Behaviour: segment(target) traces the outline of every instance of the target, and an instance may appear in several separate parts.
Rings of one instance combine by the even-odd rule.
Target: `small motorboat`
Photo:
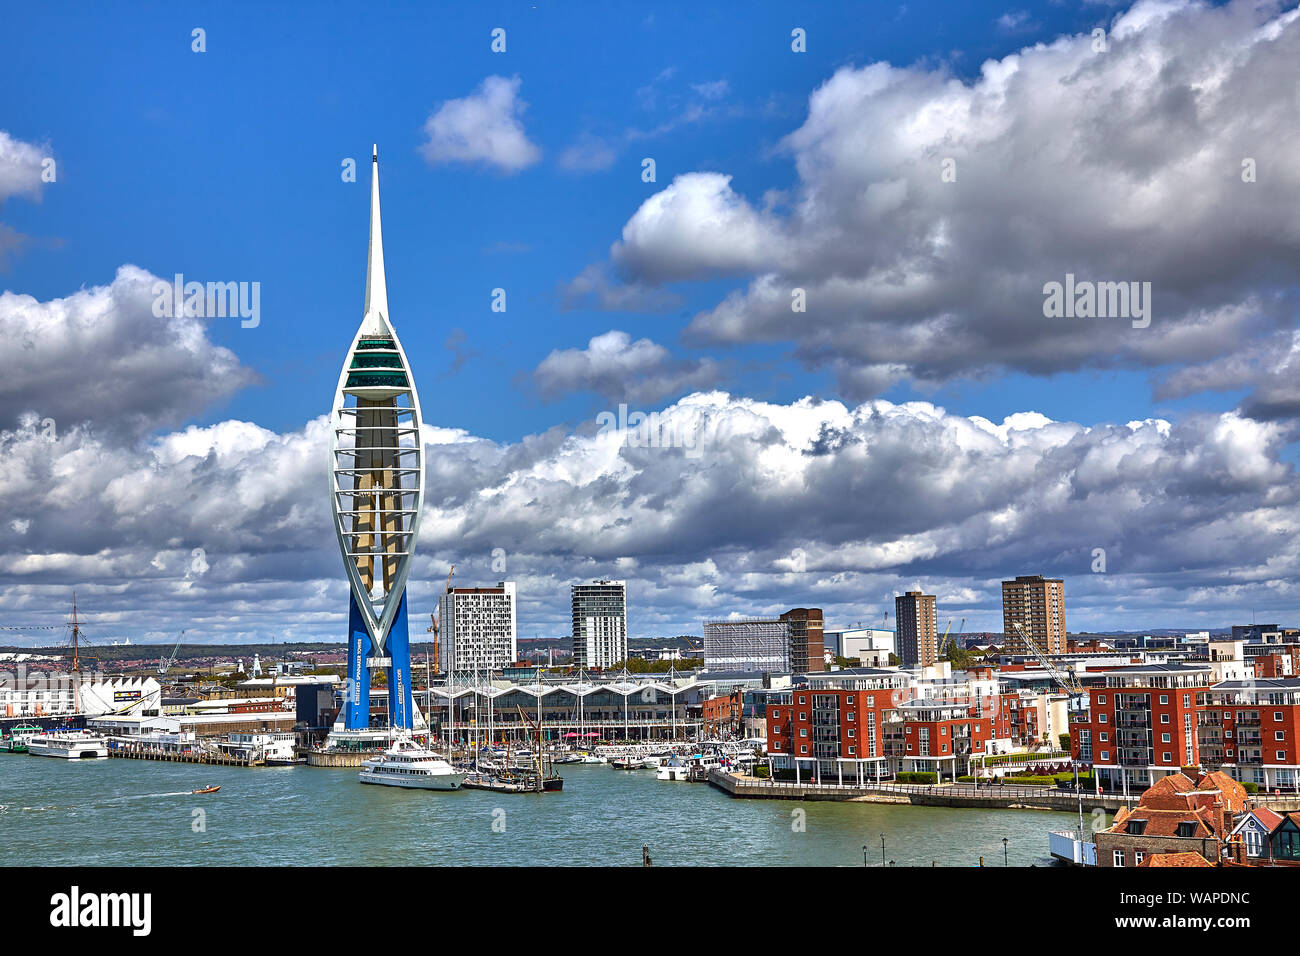
[[[191,791],[192,794],[205,794],[217,792],[221,789],[219,785]]]

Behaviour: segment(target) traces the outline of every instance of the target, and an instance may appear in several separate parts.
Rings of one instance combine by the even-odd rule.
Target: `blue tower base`
[[[391,662],[386,669],[388,687],[389,723],[392,727],[410,729],[414,728],[414,714],[406,594],[402,593],[397,611],[384,642],[384,654]],[[350,595],[348,673],[344,704],[344,727],[353,731],[370,728],[370,672],[366,662],[372,652],[373,645],[366,628],[363,614],[357,603],[355,595]]]

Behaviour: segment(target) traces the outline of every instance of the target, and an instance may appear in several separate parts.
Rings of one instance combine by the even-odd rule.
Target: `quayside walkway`
[[[1052,787],[1013,785],[978,787],[971,784],[946,784],[938,785],[885,783],[869,786],[776,782],[715,769],[710,771],[708,780],[710,784],[737,798],[868,802],[877,803],[993,809],[1039,809],[1078,813],[1079,799],[1075,792]],[[1123,806],[1135,806],[1141,793],[1131,793],[1127,798],[1120,794],[1100,794],[1085,790],[1082,801],[1084,812],[1088,814],[1099,807],[1113,813]],[[1277,795],[1260,793],[1254,803],[1280,811],[1300,810],[1300,794]]]

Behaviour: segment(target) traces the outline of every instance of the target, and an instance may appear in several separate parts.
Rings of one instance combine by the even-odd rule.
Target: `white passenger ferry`
[[[455,790],[460,788],[467,774],[457,770],[439,755],[418,745],[412,739],[403,737],[396,740],[392,746],[376,757],[364,760],[359,777],[361,783],[434,790]]]
[[[109,757],[106,737],[83,730],[61,730],[42,733],[30,737],[27,744],[29,754],[68,759],[86,759],[105,758]]]

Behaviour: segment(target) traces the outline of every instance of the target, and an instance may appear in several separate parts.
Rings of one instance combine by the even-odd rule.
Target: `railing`
[[[1006,784],[1002,786],[976,786],[972,784],[900,784],[889,782],[878,783],[872,778],[864,776],[864,782],[859,785],[855,778],[846,774],[842,785],[833,777],[828,780],[804,779],[797,783],[793,781],[779,781],[742,778],[738,781],[746,788],[791,789],[821,788],[840,790],[869,791],[879,793],[920,794],[940,796],[961,796],[993,799],[1009,797],[1054,795],[1073,798],[1076,792],[1055,787]],[[1116,794],[1103,794],[1103,796],[1116,796]]]

